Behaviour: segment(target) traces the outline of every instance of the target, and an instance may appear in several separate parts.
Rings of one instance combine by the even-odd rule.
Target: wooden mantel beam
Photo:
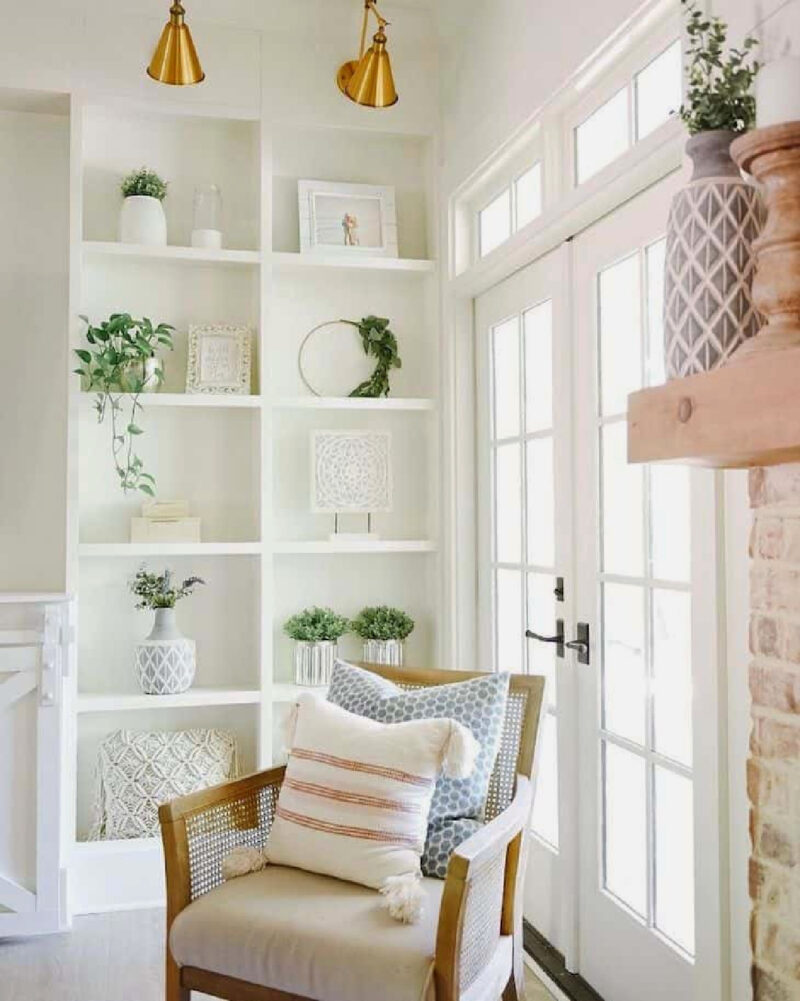
[[[630,395],[628,413],[628,460],[633,463],[668,461],[722,468],[735,468],[773,465],[800,460],[800,348],[794,348],[756,353],[711,372],[676,380],[655,388],[642,390]]]

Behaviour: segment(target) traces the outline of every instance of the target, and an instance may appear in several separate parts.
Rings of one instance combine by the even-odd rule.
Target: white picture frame
[[[398,248],[395,197],[395,187],[313,180],[298,180],[298,197],[301,253],[332,253],[359,256],[398,257]]]
[[[311,509],[313,513],[338,514],[391,512],[392,502],[391,432],[324,430],[311,430]]]
[[[252,347],[253,331],[246,326],[216,325],[193,325],[189,327],[186,384],[186,392],[190,394],[231,394],[246,395],[250,393],[251,385]]]

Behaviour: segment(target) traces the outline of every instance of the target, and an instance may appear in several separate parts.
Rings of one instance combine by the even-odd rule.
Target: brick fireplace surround
[[[750,549],[751,564],[750,683],[752,725],[747,780],[750,809],[751,852],[749,878],[752,909],[751,920],[753,1001],[800,1001],[800,464],[751,469],[749,488],[753,519]]]

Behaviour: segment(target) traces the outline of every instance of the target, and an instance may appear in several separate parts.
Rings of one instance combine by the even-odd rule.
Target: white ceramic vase
[[[310,686],[323,686],[329,684],[334,664],[338,654],[338,643],[334,641],[322,641],[316,642],[296,641],[294,655],[295,683],[299,685]]]
[[[119,242],[153,246],[162,246],[167,244],[167,224],[162,202],[155,197],[135,195],[126,197],[120,210],[119,229]]]
[[[149,637],[135,646],[135,660],[141,687],[145,694],[162,695],[182,693],[190,688],[195,676],[196,662],[195,641],[183,636],[177,626],[175,607],[155,609],[154,624]]]
[[[404,641],[397,639],[387,640],[365,640],[363,644],[363,658],[365,662],[399,667],[403,665]]]

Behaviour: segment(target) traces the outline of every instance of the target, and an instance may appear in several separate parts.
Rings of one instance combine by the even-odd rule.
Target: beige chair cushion
[[[180,966],[190,966],[321,1001],[432,1001],[434,995],[432,970],[440,900],[444,882],[426,877],[421,881],[427,898],[421,922],[414,925],[399,924],[380,906],[381,898],[375,891],[351,883],[286,867],[269,865],[265,870],[231,880],[195,900],[177,916],[170,933],[170,950]]]

